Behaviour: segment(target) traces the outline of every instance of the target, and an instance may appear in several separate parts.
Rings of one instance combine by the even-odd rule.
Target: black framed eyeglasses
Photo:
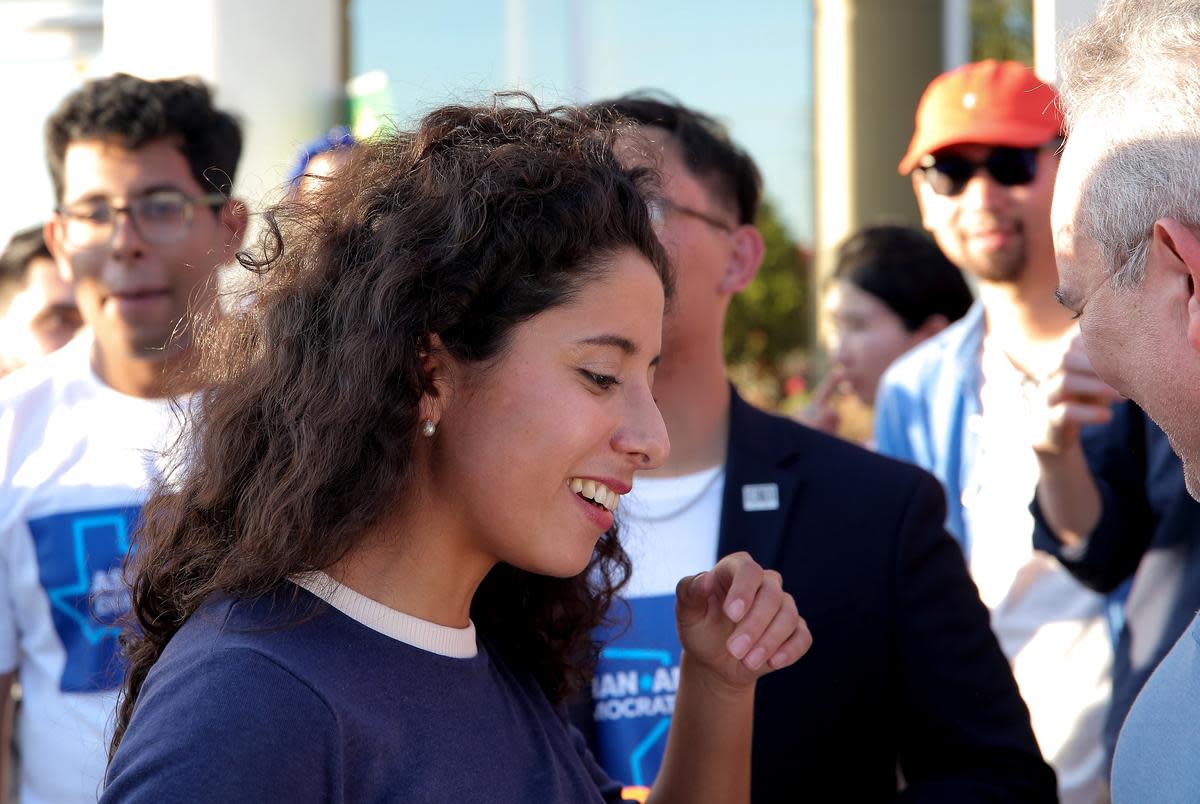
[[[667,212],[671,211],[697,219],[727,234],[732,234],[737,227],[731,223],[692,207],[678,203],[666,198],[657,198],[649,200],[648,204],[652,225],[657,229],[661,228],[665,222]]]
[[[919,168],[926,182],[934,192],[940,195],[951,197],[961,194],[972,177],[981,169],[1000,185],[1007,187],[1022,186],[1030,183],[1037,177],[1037,157],[1040,147],[1019,148],[1002,146],[993,148],[983,161],[974,161],[958,155],[946,155],[942,156],[926,155],[922,160]]]
[[[126,214],[140,237],[150,244],[163,245],[180,241],[188,235],[197,206],[218,208],[229,199],[222,193],[211,193],[199,196],[190,196],[179,190],[159,189],[134,197],[124,206],[115,206],[109,199],[101,197],[90,198],[57,207],[57,211],[64,221],[64,237],[67,243],[79,247],[91,247],[110,243],[115,232],[116,219],[120,213]]]

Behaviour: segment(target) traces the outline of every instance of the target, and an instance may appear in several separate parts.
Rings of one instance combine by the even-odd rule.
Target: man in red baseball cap
[[[1021,63],[988,60],[959,67],[934,79],[920,100],[913,137],[898,169],[911,177],[924,224],[948,258],[977,280],[979,299],[965,317],[897,361],[883,378],[876,404],[876,440],[881,452],[919,464],[939,477],[948,493],[948,528],[957,538],[1028,707],[1040,747],[1057,772],[1063,802],[1095,802],[1107,778],[1102,731],[1110,700],[1112,645],[1103,596],[1082,586],[1057,561],[1033,548],[1034,523],[1029,508],[1039,477],[1038,450],[1046,439],[1045,390],[1061,373],[1076,327],[1055,301],[1057,278],[1049,215],[1063,128],[1055,91]]]
[[[1055,90],[1038,78],[1024,65],[1016,62],[989,60],[962,67],[940,75],[928,86],[919,104],[913,138],[899,168],[901,175],[911,174],[926,156],[949,146],[975,143],[1022,148],[1040,146],[1060,136],[1062,123]]]

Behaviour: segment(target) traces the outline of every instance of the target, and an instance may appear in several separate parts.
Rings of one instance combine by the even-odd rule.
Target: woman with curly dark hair
[[[318,191],[273,210],[262,257],[241,259],[262,277],[237,313],[198,329],[208,390],[188,404],[190,422],[175,465],[147,506],[131,565],[135,625],[128,637],[129,668],[103,801],[148,801],[600,801],[620,798],[565,719],[563,703],[587,678],[598,651],[590,639],[629,568],[614,529],[614,510],[636,471],[658,466],[669,446],[651,391],[669,274],[643,195],[648,176],[620,168],[610,148],[620,126],[599,123],[577,110],[540,111],[534,103],[499,101],[491,107],[446,107],[427,116],[415,131],[365,144]],[[776,577],[741,553],[679,584],[678,620],[685,651],[667,759],[652,801],[727,802],[748,799],[750,722],[756,678],[797,660],[810,643],[806,629]],[[746,667],[726,647],[744,634],[774,657],[756,671]]]

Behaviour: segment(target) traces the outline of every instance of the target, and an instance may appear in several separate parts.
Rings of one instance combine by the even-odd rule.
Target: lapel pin
[[[777,483],[762,483],[758,484],[747,484],[742,486],[742,496],[743,510],[747,512],[770,511],[779,509],[779,491]]]

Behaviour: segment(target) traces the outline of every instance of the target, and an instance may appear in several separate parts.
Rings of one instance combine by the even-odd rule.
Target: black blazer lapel
[[[801,481],[798,472],[791,470],[798,453],[794,429],[799,425],[784,421],[757,409],[742,400],[735,390],[731,396],[729,435],[725,468],[726,473],[721,515],[718,552],[721,557],[742,550],[749,552],[764,568],[777,566],[791,512]]]

